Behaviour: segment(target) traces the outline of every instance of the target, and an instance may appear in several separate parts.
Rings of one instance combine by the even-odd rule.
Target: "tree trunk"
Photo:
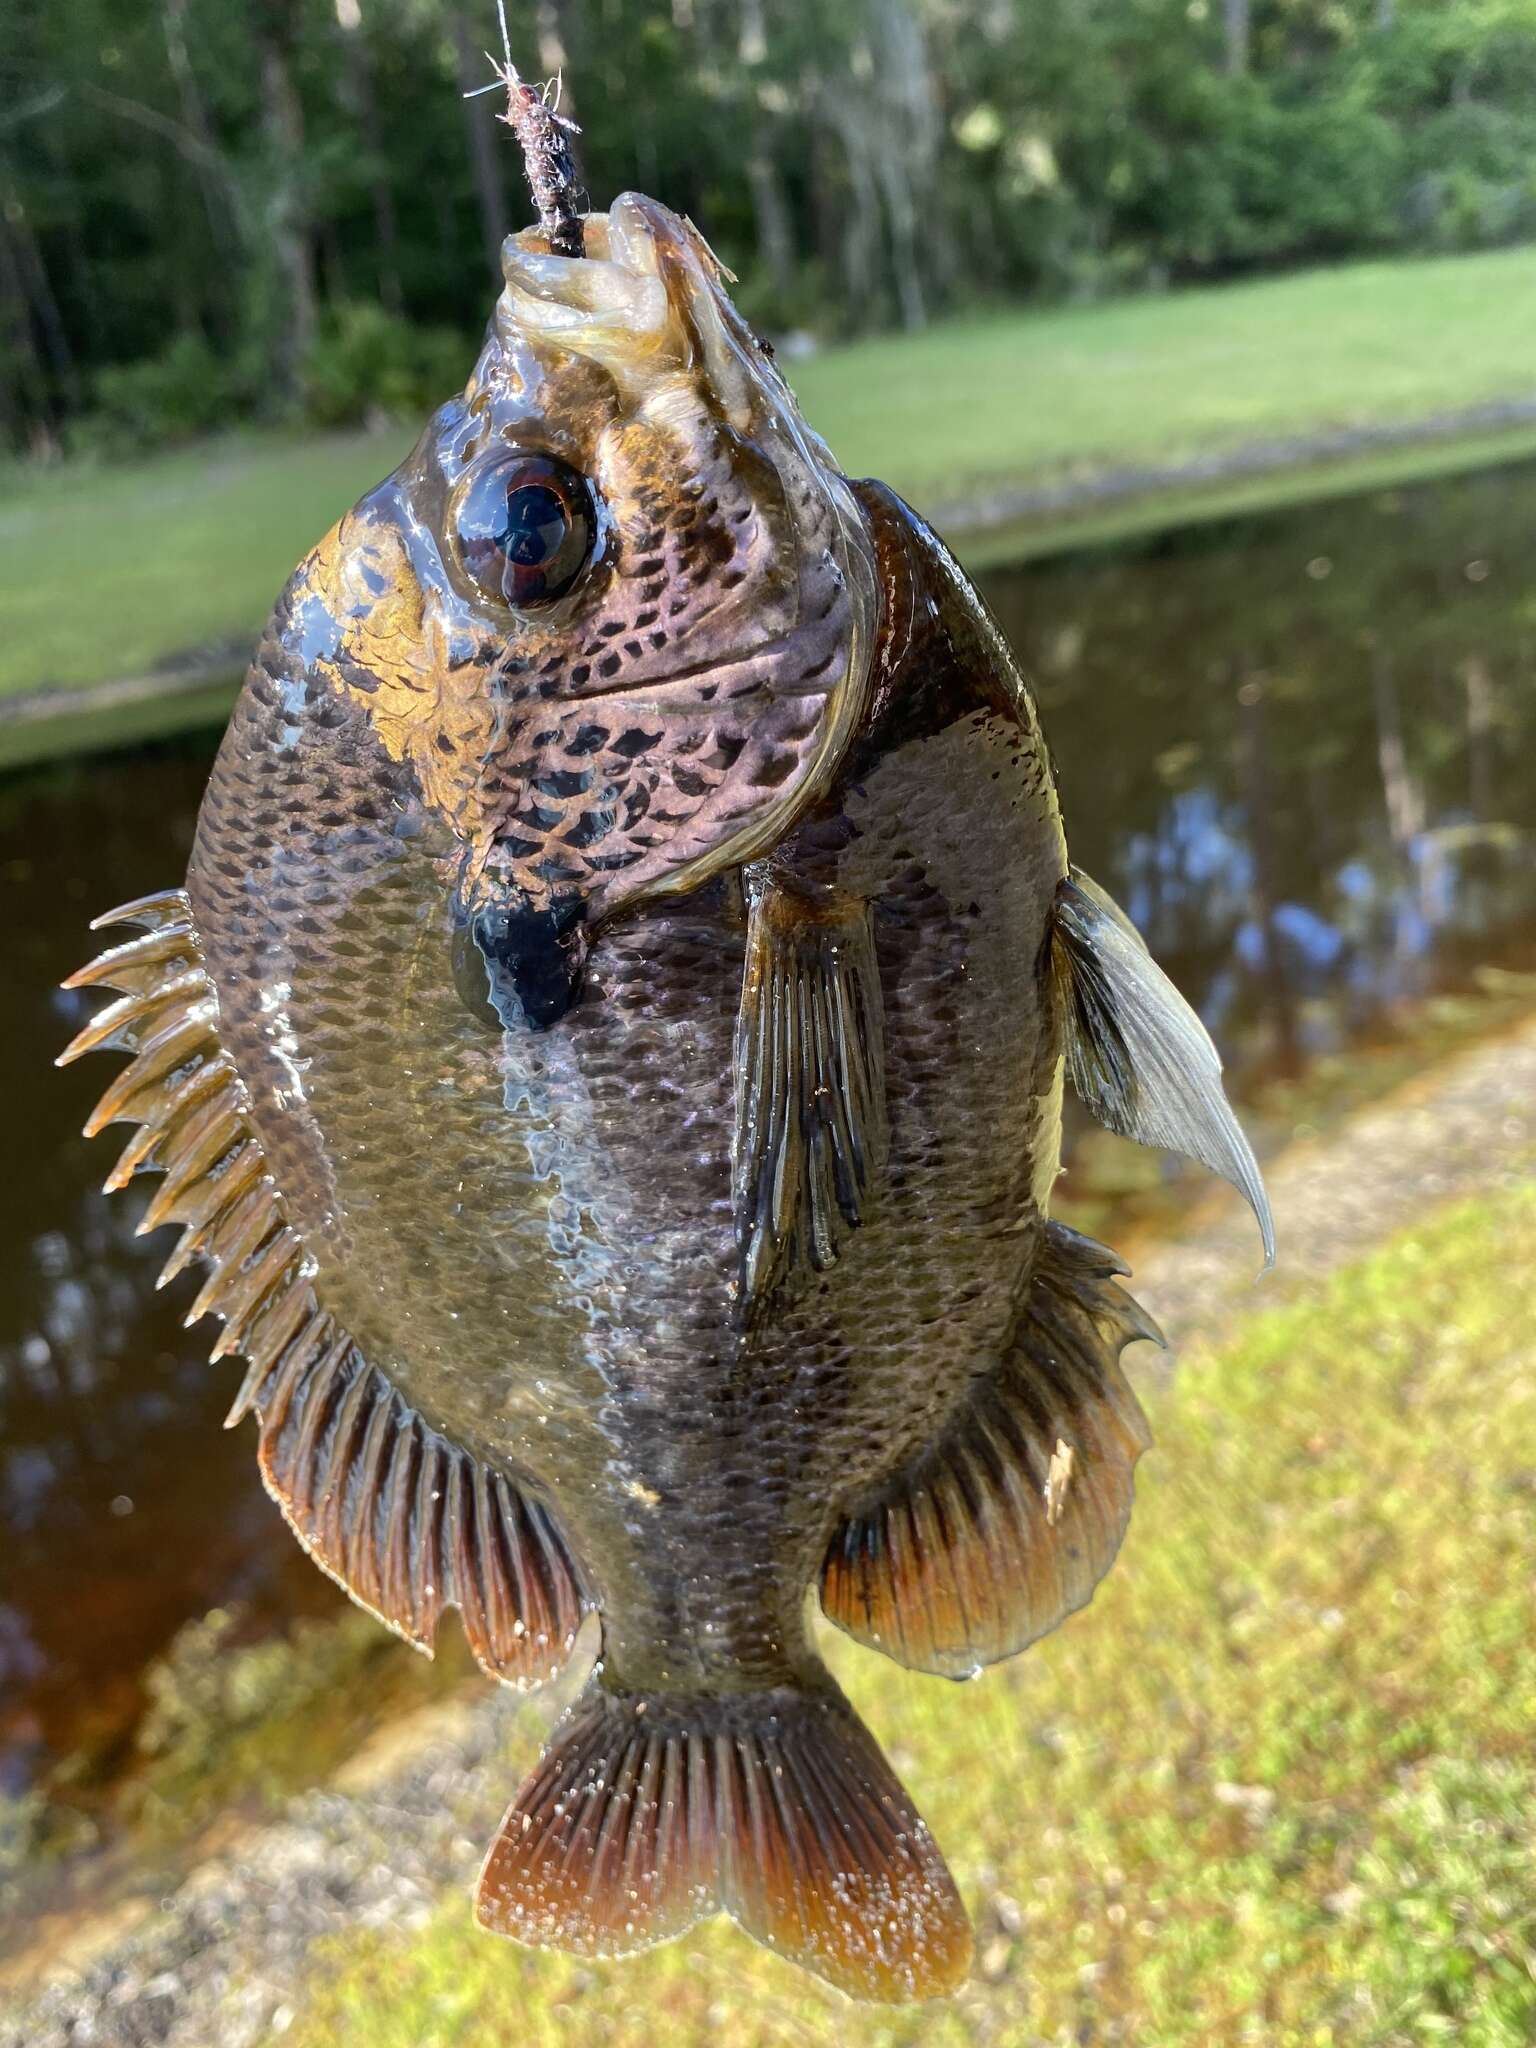
[[[1410,859],[1413,843],[1425,827],[1426,809],[1422,791],[1409,766],[1403,734],[1394,664],[1389,650],[1378,642],[1372,649],[1370,666],[1377,733],[1378,764],[1389,831],[1395,849]]]
[[[759,113],[755,121],[752,146],[745,166],[752,201],[758,253],[779,304],[786,307],[793,288],[795,270],[793,236],[789,211],[766,119]]]
[[[50,429],[46,374],[37,346],[5,207],[0,207],[0,416],[4,422],[7,443],[20,452],[28,452],[49,437]]]
[[[887,224],[897,302],[904,326],[912,331],[926,324],[927,308],[920,248],[917,191],[935,194],[938,129],[931,70],[923,28],[909,0],[884,0],[876,18],[877,40],[874,68],[874,157]]]
[[[499,149],[495,117],[497,103],[493,94],[463,100],[466,141],[479,212],[484,255],[499,289],[501,278],[501,248],[510,226],[502,173],[503,152]],[[450,17],[461,93],[475,92],[489,82],[482,45],[477,42],[466,8],[455,4]]]
[[[889,225],[896,294],[904,327],[912,332],[923,327],[928,318],[917,252],[918,247],[916,210],[905,163],[888,137],[878,153],[877,170]]]
[[[1487,824],[1493,813],[1495,750],[1496,746],[1497,702],[1493,677],[1485,658],[1471,655],[1462,663],[1460,672],[1466,698],[1466,722],[1468,753],[1468,791],[1469,807],[1475,820]]]
[[[768,40],[762,0],[740,0],[737,38],[739,62],[750,68],[762,64],[768,55]]]
[[[241,253],[241,228],[232,208],[228,175],[221,182],[210,166],[220,157],[203,94],[191,62],[186,33],[187,0],[162,0],[161,19],[168,64],[178,90],[182,125],[197,144],[200,157],[192,156],[202,205],[207,218],[213,252],[223,271],[214,297],[215,317],[222,332],[231,334],[238,323],[232,282]]]
[[[1273,1054],[1277,1071],[1289,1077],[1300,1070],[1300,1040],[1295,999],[1286,974],[1276,914],[1277,904],[1271,824],[1272,795],[1266,727],[1266,705],[1262,685],[1240,689],[1240,742],[1245,812],[1253,862],[1252,907],[1262,936],[1264,985],[1273,1032]]]
[[[830,136],[826,119],[821,109],[817,81],[804,78],[801,90],[802,103],[811,112],[809,157],[811,226],[816,255],[828,281],[837,276],[843,261],[842,217],[844,212],[842,180],[843,155]]]
[[[272,368],[278,393],[293,402],[301,396],[303,367],[317,328],[317,304],[313,242],[304,185],[304,121],[291,67],[297,24],[295,0],[262,0],[257,16],[261,66],[262,117],[270,174],[268,226],[281,296],[281,309],[273,347]]]
[[[368,182],[373,215],[379,297],[390,313],[399,314],[404,307],[399,261],[399,232],[393,191],[387,169],[388,154],[374,89],[372,65],[358,0],[338,0],[336,11],[342,55],[344,90],[364,141],[369,163]]]
[[[27,307],[36,332],[40,334],[53,387],[65,411],[78,411],[83,403],[82,383],[66,328],[40,248],[20,195],[0,180],[0,202],[11,239],[11,265],[21,288],[24,321]]]
[[[1224,0],[1225,69],[1228,76],[1235,77],[1245,75],[1250,67],[1251,43],[1251,0]]]
[[[842,247],[845,287],[849,306],[863,311],[867,321],[874,308],[878,279],[879,208],[864,120],[859,111],[849,108],[836,126],[846,154],[851,200],[843,226]]]

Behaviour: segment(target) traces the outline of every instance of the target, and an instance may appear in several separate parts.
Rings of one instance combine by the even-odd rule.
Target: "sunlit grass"
[[[1536,395],[1530,337],[1536,318],[1536,249],[1438,259],[1360,263],[1266,280],[942,325],[924,334],[876,339],[794,366],[792,375],[805,409],[851,474],[878,474],[919,502],[1066,472],[1171,463],[1198,452],[1327,428],[1409,420],[1495,398]]]
[[[338,516],[401,459],[411,436],[401,430],[379,435],[234,437],[125,464],[71,464],[48,470],[0,474],[0,693],[136,676],[170,656],[235,635],[254,636],[292,567]]]
[[[1416,420],[1486,400],[1536,395],[1529,336],[1536,330],[1536,252],[1515,250],[1439,259],[1359,264],[1266,281],[1089,306],[1006,313],[943,323],[923,334],[873,340],[788,366],[808,416],[852,474],[879,475],[922,507],[1064,474],[1167,464],[1192,455],[1332,427]],[[135,675],[202,642],[253,635],[294,563],[342,511],[395,463],[411,437],[405,429],[377,436],[229,440],[116,468],[69,465],[48,474],[11,469],[0,476],[0,693]],[[1413,474],[1416,463],[1444,467],[1442,447],[1337,466],[1333,477]],[[1226,488],[1247,509],[1287,495],[1283,471]],[[1475,446],[1490,461],[1498,445],[1483,434]],[[1312,465],[1308,489],[1328,487]]]
[[[1123,2042],[1178,2048],[1242,2041],[1324,2048],[1337,2044],[1457,2043],[1459,2048],[1519,2048],[1536,2037],[1536,1612],[1531,1573],[1536,1490],[1536,1189],[1458,1207],[1334,1279],[1313,1303],[1257,1315],[1219,1352],[1186,1356],[1174,1386],[1149,1400],[1158,1433],[1125,1554],[1092,1607],[1039,1649],[970,1687],[914,1678],[845,1646],[839,1672],[928,1812],[978,1918],[978,1979],[950,2005],[900,2013],[852,2008],[720,1924],[628,1965],[598,1966],[520,1951],[472,1932],[466,1898],[450,1897],[423,1930],[347,1936],[319,1954],[287,2040],[298,2048],[472,2048],[509,2039],[529,2048],[575,2039],[609,2048],[725,2042],[732,2048]]]

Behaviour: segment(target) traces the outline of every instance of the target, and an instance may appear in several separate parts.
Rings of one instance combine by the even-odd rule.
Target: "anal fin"
[[[743,1320],[751,1320],[770,1299],[835,1263],[846,1235],[863,1223],[887,1157],[882,1001],[868,902],[838,890],[800,883],[767,865],[746,871],[749,911],[746,964],[737,1027],[733,1201],[741,1254],[740,1303]]]
[[[542,1505],[428,1426],[346,1335],[322,1316],[272,1377],[261,1409],[259,1455],[263,1480],[307,1552],[363,1606],[416,1646],[430,1652],[443,1609],[457,1606],[470,1650],[485,1670],[511,1684],[538,1684],[554,1675],[570,1655],[586,1603],[560,1531]]]
[[[1117,1361],[1122,1346],[1141,1336],[1161,1341],[1156,1327],[1114,1280],[1124,1269],[1103,1247],[1051,1223],[1043,1240],[1025,1311],[1003,1364],[978,1379],[939,1440],[850,1515],[829,1543],[820,1593],[827,1616],[857,1639],[910,1667],[959,1677],[1018,1652],[1086,1603],[1117,1553],[1131,1512],[1134,1465],[1151,1438],[1142,1411]]]

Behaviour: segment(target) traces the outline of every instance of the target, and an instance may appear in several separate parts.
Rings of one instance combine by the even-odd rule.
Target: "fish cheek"
[[[691,665],[713,653],[730,660],[785,634],[795,622],[799,543],[777,469],[763,449],[713,416],[691,393],[669,411],[629,421],[604,437],[598,451],[597,484],[609,507],[619,540],[617,570],[582,658],[588,665],[570,678],[578,691],[622,687],[625,680],[666,680],[682,661]]]

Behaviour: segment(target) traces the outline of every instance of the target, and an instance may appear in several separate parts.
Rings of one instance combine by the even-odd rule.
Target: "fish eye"
[[[517,608],[554,601],[570,590],[589,561],[598,524],[593,497],[587,478],[554,457],[503,453],[471,474],[459,488],[454,514],[459,554],[466,570],[485,595]]]

